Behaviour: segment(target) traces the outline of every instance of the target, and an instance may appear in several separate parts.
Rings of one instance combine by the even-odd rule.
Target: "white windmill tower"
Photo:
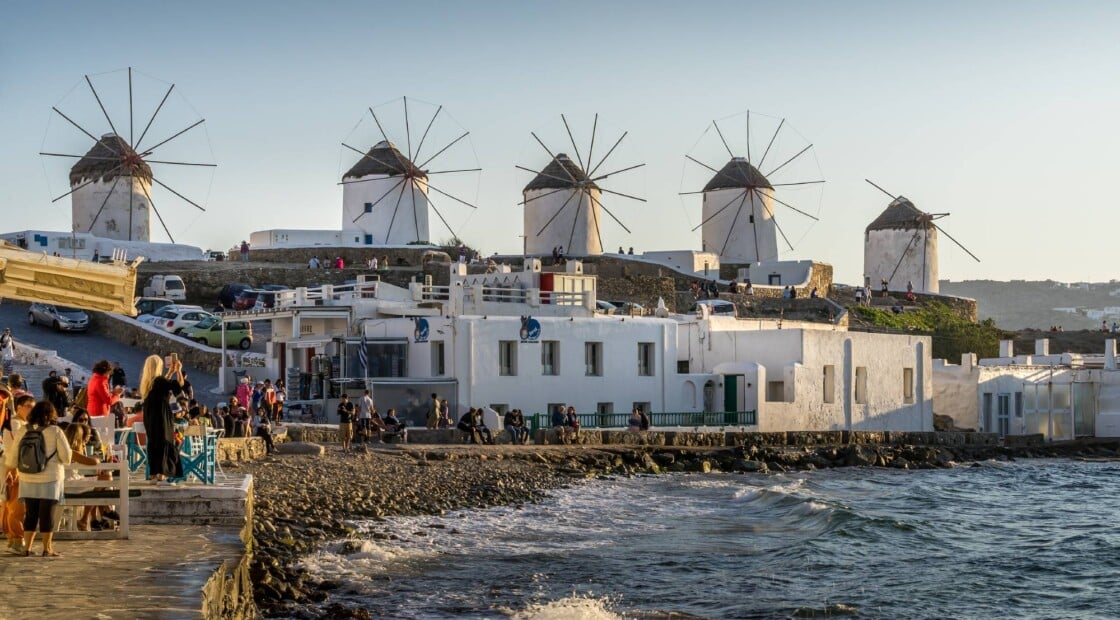
[[[148,88],[152,78],[140,82],[134,94],[133,70],[130,66],[127,70],[127,128],[124,123],[123,111],[119,112],[120,132],[113,120],[113,107],[125,108],[124,70],[117,71],[120,89],[110,88],[100,94],[87,74],[84,78],[97,107],[86,106],[88,119],[80,116],[81,110],[70,112],[83,122],[78,122],[55,106],[51,110],[93,142],[84,155],[56,152],[40,152],[41,156],[79,159],[69,170],[69,191],[55,198],[52,203],[70,195],[72,208],[72,233],[89,233],[97,237],[123,241],[151,242],[151,214],[155,215],[172,244],[174,239],[167,224],[152,198],[153,183],[201,211],[206,211],[203,207],[168,185],[183,180],[172,170],[198,170],[216,167],[213,163],[179,160],[185,141],[179,139],[205,122],[202,118],[184,126],[181,117],[188,113],[182,101],[168,102],[175,85],[171,83],[155,106],[156,91]],[[154,105],[154,110],[141,131],[134,114],[134,103],[139,97],[141,106]],[[82,125],[99,122],[103,119],[111,131],[97,138]],[[170,133],[172,135],[149,145],[145,141],[153,127],[152,135]],[[102,74],[98,84],[108,79],[109,74]],[[72,148],[71,139],[64,142]]]
[[[920,210],[907,198],[891,194],[868,179],[867,182],[892,198],[892,203],[865,229],[865,248],[864,271],[872,287],[886,280],[888,290],[899,291],[907,290],[910,284],[917,293],[939,294],[938,235],[939,231],[979,263],[979,258],[937,225],[934,220],[946,217],[949,213],[927,213]]]
[[[403,134],[406,152],[402,153],[390,139],[373,107],[368,110],[381,140],[365,152],[343,142],[344,147],[362,156],[342,177],[343,193],[342,227],[345,238],[357,237],[361,245],[401,245],[433,242],[429,225],[429,208],[435,212],[454,238],[458,238],[432,199],[431,191],[474,209],[474,205],[432,185],[428,178],[433,175],[456,173],[477,173],[482,169],[477,167],[431,171],[424,168],[468,136],[469,132],[463,131],[431,155],[423,154],[424,145],[430,136],[443,135],[437,121],[443,109],[440,105],[430,119],[423,134],[416,140],[409,122],[409,101],[403,96],[403,127],[398,131]]]
[[[702,222],[692,230],[702,229],[703,249],[719,254],[721,262],[733,264],[750,264],[777,260],[781,252],[778,241],[779,235],[791,251],[794,247],[777,219],[778,206],[782,206],[815,222],[819,217],[795,206],[777,196],[775,188],[822,184],[824,180],[773,182],[769,179],[780,171],[791,171],[788,167],[811,150],[812,144],[805,145],[764,174],[761,170],[768,158],[779,160],[780,151],[793,152],[784,142],[778,149],[773,147],[786,121],[781,120],[759,158],[752,158],[751,131],[751,116],[749,110],[746,114],[745,137],[733,135],[735,145],[743,151],[736,153],[715,120],[710,126],[731,159],[721,168],[717,169],[690,155],[685,157],[713,173],[701,190],[681,194],[702,194]]]
[[[627,132],[623,133],[614,144],[596,163],[593,159],[598,117],[596,113],[588,148],[582,150],[577,146],[565,115],[560,115],[576,157],[574,161],[565,153],[554,154],[535,133],[530,133],[550,158],[549,163],[539,171],[518,164],[517,168],[536,175],[523,189],[525,254],[530,255],[548,255],[556,248],[561,248],[566,256],[595,256],[603,253],[601,226],[602,214],[606,213],[627,232],[631,232],[602,202],[602,194],[611,194],[643,202],[644,199],[602,187],[600,182],[614,175],[644,166],[638,164],[600,174],[596,174],[626,136]]]

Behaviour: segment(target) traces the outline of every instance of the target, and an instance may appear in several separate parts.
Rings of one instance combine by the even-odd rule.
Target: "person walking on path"
[[[374,408],[374,404],[370,394],[370,390],[366,389],[363,395],[359,400],[358,405],[358,417],[359,431],[364,441],[369,441],[371,436],[372,414]]]
[[[339,417],[339,440],[344,451],[349,451],[353,435],[352,424],[355,412],[354,404],[349,399],[348,395],[344,393],[337,408],[337,413]]]
[[[428,411],[427,410],[426,423],[426,429],[438,429],[440,413],[440,401],[436,393],[432,393]]]
[[[171,484],[170,480],[184,477],[175,435],[176,429],[170,403],[171,396],[181,394],[184,378],[180,361],[177,356],[171,356],[165,373],[164,359],[157,355],[150,355],[144,363],[140,387],[144,423],[146,435],[149,473],[158,483]]]
[[[14,361],[14,340],[12,336],[10,328],[6,328],[0,338],[0,357],[2,357],[4,374],[8,375],[12,373]]]
[[[26,512],[23,525],[24,529],[22,552],[24,556],[30,556],[36,533],[42,533],[44,558],[61,556],[53,549],[53,511],[62,499],[65,474],[65,467],[71,463],[72,452],[63,432],[56,424],[57,414],[50,402],[43,401],[36,404],[30,411],[27,423],[14,433],[14,444],[18,449],[5,450],[5,468],[10,469],[20,469],[19,497],[23,500]],[[42,470],[37,472],[29,471],[27,467],[29,463],[19,456],[21,454],[40,453]],[[39,449],[33,449],[31,444],[39,445]],[[38,435],[29,437],[29,432]],[[25,436],[29,441],[24,443]]]

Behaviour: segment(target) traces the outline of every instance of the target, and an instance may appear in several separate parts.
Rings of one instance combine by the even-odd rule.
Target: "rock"
[[[308,455],[313,456],[321,456],[325,453],[325,449],[323,445],[307,442],[302,442],[295,441],[280,444],[276,446],[276,451],[280,454]]]

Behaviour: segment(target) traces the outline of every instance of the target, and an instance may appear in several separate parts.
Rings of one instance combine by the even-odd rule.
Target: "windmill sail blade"
[[[522,201],[516,204],[517,206],[521,206],[533,201],[543,198],[558,192],[563,191],[571,189],[567,187],[557,188],[543,194],[538,195]]]
[[[910,241],[901,254],[899,259],[887,280],[888,282],[892,281],[894,277],[910,250],[919,237],[919,235],[916,231],[912,236]]]
[[[197,126],[201,125],[206,119],[200,119],[200,120],[180,131],[168,138],[145,150],[145,155],[150,154],[157,148],[171,141]]]
[[[747,158],[747,163],[751,163],[751,150],[750,127],[750,112],[751,111],[747,110],[746,115],[746,136]]]
[[[706,168],[714,173],[720,172],[715,168],[704,163],[686,154],[685,157],[689,160]]]
[[[129,144],[132,145],[134,137],[134,127],[133,104],[132,72],[132,70],[130,66],[128,70],[129,106]]]
[[[440,171],[426,171],[425,175],[429,176],[439,174],[461,173],[468,172],[477,172],[482,170],[482,168],[471,168],[467,169],[444,170]]]
[[[602,180],[614,175],[636,169],[647,165],[644,163],[639,164],[620,169],[601,175],[595,177],[590,179],[592,182]]]
[[[606,161],[628,134],[628,131],[623,133],[612,147],[608,151],[594,168],[593,168],[588,172],[588,176],[593,176],[597,171]]]
[[[95,137],[89,132],[55,107],[51,109],[61,116],[80,131],[90,138],[96,143],[102,143],[102,141]],[[119,153],[111,142],[105,142],[104,145],[111,151],[119,155]]]
[[[418,213],[416,201],[416,186],[415,179],[410,179],[409,186],[411,197],[411,205],[414,217],[414,229],[416,233],[416,242],[422,241],[419,237],[419,232]]]
[[[761,167],[767,156],[769,151],[773,144],[781,129],[784,124],[785,119],[783,118],[780,122],[765,151],[762,157],[759,161],[756,167]]]
[[[586,170],[586,167],[583,161],[577,145],[576,144],[574,138],[564,114],[561,114],[562,120],[576,155],[581,169]]]
[[[577,203],[577,207],[575,217],[574,217],[568,245],[569,251],[573,248],[574,234],[579,223],[579,216],[583,206],[583,201],[581,198]],[[582,196],[583,192],[578,192],[575,194]]]
[[[187,198],[175,190],[165,184],[155,177],[151,176],[152,180],[169,191],[188,203],[204,212],[207,210],[193,201]]]
[[[734,158],[735,156],[733,152],[730,148],[722,132],[719,127],[717,122],[713,119],[712,123],[723,145],[729,154],[730,157]]]
[[[408,110],[407,101],[407,96],[403,97],[404,114],[406,129],[407,157],[412,162],[413,156],[411,146],[411,135]]]
[[[732,233],[734,230],[735,225],[745,203],[747,195],[747,192],[743,191],[743,196],[739,204],[732,222],[728,229],[728,232],[720,252],[720,255],[724,255]],[[756,249],[756,260],[757,258],[757,236],[755,245]]]
[[[793,186],[808,185],[825,183],[825,180],[816,180],[812,181],[808,181],[787,183],[772,183],[771,186],[774,187]]]
[[[766,177],[770,177],[781,169],[788,164],[795,160],[810,149],[814,145],[810,144],[804,148],[792,157],[787,160],[769,172],[765,174]]]
[[[172,161],[166,161],[145,159],[144,162],[149,164],[156,163],[154,164],[175,165],[187,166],[204,167],[217,167],[217,164],[203,163],[180,162]]]
[[[426,186],[430,189],[435,191],[448,198],[460,203],[473,209],[477,209],[477,206],[465,201],[450,194],[434,186],[427,182]]]
[[[866,182],[874,187],[894,200],[898,200],[898,197],[883,188],[870,180],[865,178]]]
[[[85,79],[90,89],[94,96],[97,103],[109,125],[114,135],[117,135],[118,133],[101,100],[88,75],[84,75]]]
[[[632,234],[632,231],[622,223],[622,221],[618,218],[608,209],[596,198],[590,194],[590,190],[588,190],[590,196],[593,202],[597,205],[613,219],[621,227],[628,233]]]
[[[599,219],[592,204],[589,204],[589,211],[591,214],[597,237],[599,244],[600,252],[603,248],[603,244]],[[584,188],[584,190],[587,194],[590,203],[595,201],[589,188]]]
[[[74,187],[69,191],[51,200],[52,203],[62,199],[80,189],[104,177],[114,173],[122,169],[125,164],[120,164],[107,172],[97,175]]]
[[[599,188],[602,192],[620,196],[645,203],[645,202],[649,202],[645,199],[641,198],[620,192],[610,190],[603,188]]]
[[[598,114],[597,112],[594,117],[593,126],[591,137],[590,146],[588,152],[588,161],[589,163],[594,160],[592,159],[596,135]]]
[[[434,122],[442,109],[442,105],[440,105],[430,120],[419,142],[414,155],[416,159],[418,159],[424,142]]]
[[[387,240],[390,238],[391,230],[398,212],[400,204],[404,194],[405,188],[402,183],[396,204],[388,227],[385,234],[385,239]]]
[[[769,197],[776,202],[798,213],[815,221],[819,221],[819,218],[795,207],[788,203],[783,201],[772,194],[770,194]]]
[[[380,164],[392,170],[395,167],[375,157],[366,152],[360,150],[345,143],[340,143],[345,147],[359,154],[364,158]],[[398,157],[398,164],[402,169],[407,170],[407,166],[404,166],[402,162],[400,162]]]
[[[422,163],[416,166],[421,169],[440,155],[446,151],[452,146],[468,136],[470,132],[469,131],[462,134],[453,140]]]
[[[432,208],[448,230],[452,235],[453,238],[457,239],[459,238],[456,232],[455,232],[439,210],[429,196],[427,199],[428,203]],[[414,184],[417,182],[413,179],[412,182]]]
[[[534,132],[530,132],[533,137],[536,141],[546,152],[549,156],[550,162],[556,159],[555,155],[552,152]],[[574,178],[565,166],[559,166],[569,178],[563,181],[576,181],[575,176]],[[554,176],[549,178],[555,178]]]
[[[970,251],[962,244],[950,235],[943,229],[939,226],[931,223],[934,227],[948,238],[955,244],[959,247],[971,257],[978,262],[981,262],[979,258],[974,254]]]
[[[144,191],[148,201],[148,203],[152,210],[156,215],[161,225],[171,242],[175,243],[173,236],[151,198],[149,191],[145,185],[141,184],[141,186]]]
[[[168,89],[147,123],[139,138],[133,145],[134,150],[138,150],[142,142],[156,117],[162,108],[172,91],[175,85],[173,83]]]
[[[119,161],[120,157],[101,157],[86,155],[76,155],[47,152],[39,152],[38,155],[71,158],[83,159],[82,158],[94,160],[111,161]]]
[[[387,146],[392,145],[378,118],[371,106],[368,109]],[[396,149],[391,149],[394,156],[398,161],[398,165],[404,170],[408,170],[408,166],[405,165]],[[386,238],[388,238],[388,233],[386,233]]]
[[[562,178],[542,172],[538,172],[526,167],[515,165],[515,168],[521,169],[521,170],[533,173],[536,175],[542,176],[565,183],[570,183],[574,181],[574,179],[566,179]],[[563,166],[559,166],[563,169]]]
[[[755,188],[750,189],[754,193],[755,197],[766,213],[771,217],[776,229],[779,233],[791,251],[795,249],[786,235],[778,222],[776,214],[768,207],[763,199],[763,192]]]

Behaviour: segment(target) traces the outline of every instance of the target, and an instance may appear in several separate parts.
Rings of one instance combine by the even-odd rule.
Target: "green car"
[[[221,338],[222,328],[220,320],[214,317],[206,317],[195,325],[182,330],[180,334],[183,337],[211,347],[221,348]],[[238,346],[241,350],[248,350],[252,344],[252,334],[251,323],[246,321],[231,321],[225,326],[226,347]]]

